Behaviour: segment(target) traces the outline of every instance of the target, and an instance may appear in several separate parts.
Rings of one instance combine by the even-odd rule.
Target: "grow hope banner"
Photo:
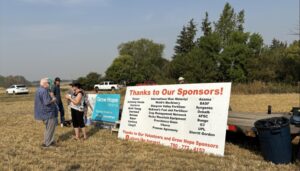
[[[92,116],[92,120],[96,121],[111,122],[115,122],[119,120],[119,116],[120,98],[120,94],[97,94],[93,111]]]
[[[156,144],[160,144],[172,147],[178,149],[186,149],[201,152],[210,153],[223,156],[224,154],[226,129],[231,88],[231,83],[207,83],[205,84],[183,84],[171,85],[149,86],[143,86],[127,87],[123,110],[121,123],[118,137],[122,139],[147,142]]]

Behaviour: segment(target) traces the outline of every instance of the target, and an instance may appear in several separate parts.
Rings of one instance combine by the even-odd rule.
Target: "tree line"
[[[143,39],[122,43],[118,48],[119,54],[105,72],[105,78],[116,81],[126,81],[131,80],[139,82],[146,80],[153,80],[159,83],[174,83],[180,77],[184,77],[189,83],[204,82],[229,81],[237,83],[247,83],[255,81],[270,82],[279,82],[294,83],[300,80],[300,41],[295,41],[289,44],[273,38],[271,45],[265,45],[262,36],[258,33],[254,33],[246,32],[244,28],[245,14],[244,10],[236,12],[230,4],[226,3],[220,15],[218,21],[213,22],[209,20],[209,14],[206,12],[199,28],[192,18],[182,29],[178,36],[174,50],[174,54],[171,60],[163,58],[164,45],[152,41],[148,39]],[[199,30],[201,36],[197,36]]]
[[[30,81],[26,80],[24,76],[9,76],[5,77],[1,75],[0,76],[0,87],[4,87],[6,88],[14,84],[23,84],[28,86],[31,85]]]

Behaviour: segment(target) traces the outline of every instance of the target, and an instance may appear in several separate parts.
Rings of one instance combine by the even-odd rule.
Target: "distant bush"
[[[251,83],[233,83],[232,89],[232,93],[237,94],[253,94],[272,93],[298,93],[300,88],[300,81],[297,85],[297,83],[292,84],[284,83],[266,83],[258,81],[255,81]]]
[[[99,84],[102,80],[102,78],[101,74],[99,74],[95,72],[90,72],[90,73],[85,76],[86,77],[81,77],[76,80],[81,84],[82,84],[84,90],[93,90],[95,84]]]
[[[5,77],[0,75],[0,87],[2,87],[6,88],[14,84],[23,84],[28,86],[31,85],[31,81],[30,83],[29,81],[24,78],[26,77],[20,76],[9,76]]]

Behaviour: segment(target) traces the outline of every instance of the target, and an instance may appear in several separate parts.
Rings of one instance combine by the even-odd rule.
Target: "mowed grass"
[[[40,122],[33,120],[33,113],[34,93],[27,95],[10,95],[0,94],[0,138],[0,170],[104,170],[268,170],[272,171],[279,170],[299,170],[300,166],[299,162],[297,163],[285,165],[275,165],[269,162],[265,162],[259,152],[254,150],[249,150],[237,144],[226,143],[225,156],[221,157],[188,151],[176,150],[167,147],[138,142],[127,141],[118,139],[116,134],[111,134],[109,130],[101,129],[92,126],[88,127],[88,133],[89,139],[85,141],[76,141],[72,140],[73,132],[73,128],[65,128],[57,127],[56,134],[56,139],[58,142],[58,147],[51,149],[44,149],[40,148],[43,139],[44,125]],[[268,103],[272,103],[274,111],[285,111],[290,109],[290,104],[297,104],[297,94],[289,94],[273,95],[270,94],[266,95],[231,95],[231,106],[236,111],[264,112]],[[67,119],[71,116],[66,111]],[[266,99],[272,99],[266,103]],[[288,101],[285,103],[281,102]]]

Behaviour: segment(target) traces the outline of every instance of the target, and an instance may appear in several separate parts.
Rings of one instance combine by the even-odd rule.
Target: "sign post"
[[[144,86],[128,87],[126,93],[123,109],[121,123],[118,137],[122,139],[133,140],[165,145],[178,149],[186,149],[201,152],[210,153],[223,156],[224,154],[226,129],[231,88],[231,83],[208,83],[204,84],[184,84],[172,85],[150,86]]]

